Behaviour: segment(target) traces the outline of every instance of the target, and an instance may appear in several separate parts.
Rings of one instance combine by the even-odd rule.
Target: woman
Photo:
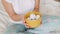
[[[22,23],[21,21],[23,21],[24,22],[24,14],[26,14],[27,12],[29,12],[29,11],[39,11],[39,3],[40,3],[40,0],[2,0],[2,2],[5,8],[5,9],[8,14],[11,17],[11,21],[15,21],[16,23],[19,22],[20,23],[20,22]],[[29,25],[27,25],[26,23],[25,24],[27,26],[27,28],[29,28]],[[20,26],[21,24],[18,24],[17,29],[20,30],[18,29],[18,26]],[[17,24],[14,24],[13,27]],[[21,27],[23,26],[20,27],[22,29]],[[23,30],[25,30],[23,29]],[[24,24],[23,24],[24,25]],[[9,27],[10,28],[10,27]],[[7,34],[7,33],[6,34]]]

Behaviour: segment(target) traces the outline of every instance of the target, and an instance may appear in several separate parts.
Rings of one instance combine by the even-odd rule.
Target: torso
[[[18,0],[20,1],[14,0],[13,4],[12,4],[14,9],[17,14],[24,14],[28,12],[33,10],[34,8],[35,1],[33,0]]]

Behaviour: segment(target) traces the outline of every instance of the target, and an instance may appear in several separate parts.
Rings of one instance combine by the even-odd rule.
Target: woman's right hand
[[[25,21],[25,25],[27,28],[31,28],[30,27]]]
[[[20,15],[21,20],[23,21],[25,26],[28,28],[30,28],[30,27],[25,21],[24,15]]]
[[[31,28],[30,27],[25,21],[25,19],[23,15],[21,15],[21,19],[24,23],[24,24],[27,28]]]

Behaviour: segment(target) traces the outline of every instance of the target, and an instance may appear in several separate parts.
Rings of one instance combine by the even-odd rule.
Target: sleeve
[[[6,2],[11,3],[14,1],[12,0],[6,0]]]

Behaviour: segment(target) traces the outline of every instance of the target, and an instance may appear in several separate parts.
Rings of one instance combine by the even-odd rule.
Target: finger
[[[24,24],[27,26],[28,26],[28,24]]]
[[[30,27],[28,26],[24,25],[28,28]]]
[[[24,22],[26,27],[29,28],[31,27],[27,24],[29,23]]]
[[[30,26],[29,25],[25,23],[25,25],[28,29]]]

